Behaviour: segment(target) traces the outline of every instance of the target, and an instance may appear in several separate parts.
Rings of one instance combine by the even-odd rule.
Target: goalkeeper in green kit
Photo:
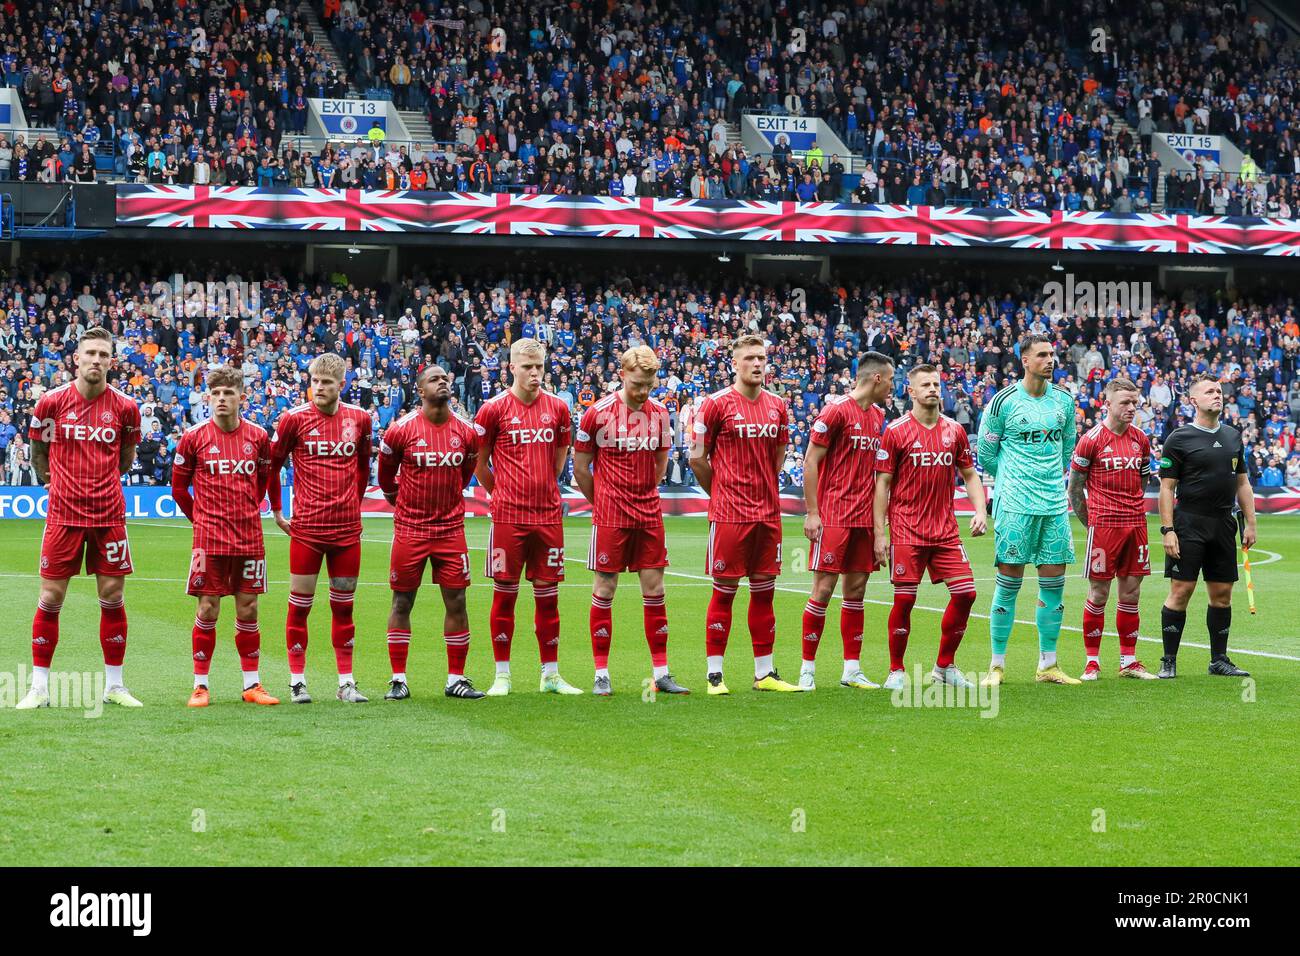
[[[1072,685],[1082,683],[1058,667],[1056,651],[1062,623],[1065,566],[1075,561],[1065,479],[1077,438],[1074,400],[1067,390],[1051,382],[1056,356],[1050,337],[1030,334],[1021,343],[1022,380],[999,391],[989,403],[981,420],[978,438],[978,461],[995,480],[993,515],[997,575],[990,615],[992,661],[984,686],[1000,685],[1005,677],[1005,656],[1026,565],[1036,565],[1038,573],[1037,625],[1040,653],[1037,682]]]

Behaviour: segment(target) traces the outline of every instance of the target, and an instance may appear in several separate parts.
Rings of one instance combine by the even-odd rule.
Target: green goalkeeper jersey
[[[1033,396],[1018,382],[999,391],[987,406],[980,424],[978,439],[978,462],[995,480],[994,511],[1034,515],[1062,514],[1068,510],[1065,477],[1077,439],[1074,399],[1065,388],[1050,383],[1042,397]]]

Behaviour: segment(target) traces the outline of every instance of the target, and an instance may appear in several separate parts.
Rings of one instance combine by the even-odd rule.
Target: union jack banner
[[[359,232],[414,232],[509,236],[531,236],[915,245],[1084,251],[1289,256],[1300,254],[1300,221],[1246,217],[1009,210],[816,202],[634,198],[527,194],[193,186],[122,185],[117,187],[116,222],[121,227],[208,229],[280,229]]]

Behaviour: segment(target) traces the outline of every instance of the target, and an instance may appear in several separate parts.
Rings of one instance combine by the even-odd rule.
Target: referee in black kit
[[[1170,592],[1161,610],[1164,651],[1159,678],[1176,678],[1176,658],[1186,620],[1186,610],[1200,574],[1204,575],[1209,602],[1205,615],[1211,646],[1210,676],[1249,677],[1227,657],[1233,583],[1238,580],[1237,559],[1238,524],[1234,503],[1243,514],[1242,543],[1247,549],[1255,543],[1257,531],[1253,492],[1248,480],[1240,431],[1219,421],[1224,404],[1221,385],[1213,375],[1201,374],[1192,381],[1188,396],[1195,409],[1194,422],[1170,432],[1161,450],[1159,507],[1165,555],[1165,576],[1170,578]]]

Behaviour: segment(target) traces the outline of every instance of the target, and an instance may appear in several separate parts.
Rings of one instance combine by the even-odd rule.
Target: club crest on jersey
[[[101,414],[101,422],[106,425],[112,424],[113,420],[113,415],[109,412],[106,411]]]
[[[457,436],[452,436],[449,440],[449,445],[453,448],[459,448],[461,444],[461,440]]]
[[[253,446],[248,442],[243,443],[243,450],[245,454],[251,454],[253,451]]]
[[[778,420],[778,414],[776,410],[772,409],[768,412],[770,421],[774,421]]]
[[[540,420],[543,425],[547,425],[551,424],[553,420],[551,415],[548,413],[543,413],[540,418]]]

